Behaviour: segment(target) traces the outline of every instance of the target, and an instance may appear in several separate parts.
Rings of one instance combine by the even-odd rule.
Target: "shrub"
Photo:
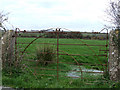
[[[38,64],[47,65],[48,65],[48,64],[53,62],[55,58],[56,57],[54,48],[49,46],[46,46],[42,47],[37,47],[36,52],[36,59],[38,60]]]

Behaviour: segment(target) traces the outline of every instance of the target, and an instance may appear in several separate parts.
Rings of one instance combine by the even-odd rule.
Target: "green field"
[[[72,63],[76,64],[76,60],[79,63],[84,63],[85,65],[82,65],[85,66],[87,68],[95,68],[99,70],[102,70],[106,68],[107,67],[99,66],[97,65],[100,64],[106,64],[107,60],[106,57],[100,56],[94,56],[92,55],[96,55],[94,54],[99,55],[104,54],[104,52],[99,52],[100,48],[101,49],[105,50],[106,48],[102,46],[103,47],[99,46],[90,46],[82,45],[84,46],[76,45],[77,46],[73,45],[59,45],[59,53],[62,54],[78,54],[82,56],[77,56],[63,55],[59,55],[59,62],[68,63]],[[37,40],[30,45],[26,50],[26,52],[23,58],[23,62],[30,66],[33,69],[36,64],[35,62],[33,66],[33,63],[24,61],[25,60],[33,60],[37,59],[35,57],[36,51],[36,47],[43,47],[47,45],[45,44],[37,44],[40,43],[46,43],[57,44],[57,39],[41,38]],[[105,45],[106,43],[106,41],[95,40],[91,40],[75,39],[59,39],[59,44],[86,44],[91,45],[89,44],[98,45]],[[18,38],[18,43],[30,43],[31,41],[35,39],[36,38]],[[69,70],[71,69],[70,66],[72,64],[63,64],[59,63],[58,66],[59,64],[59,69]],[[50,64],[53,66],[44,67],[46,68],[53,69],[57,69],[57,63],[53,63],[55,64]],[[22,52],[24,49],[28,44],[19,44],[18,47],[22,47],[21,50]],[[56,75],[56,71],[49,71],[43,70],[43,74],[48,73],[46,74],[50,73],[48,74],[55,72]],[[50,45],[56,50],[57,50],[57,45]],[[57,58],[56,57],[55,62],[57,62]],[[85,64],[89,64],[91,65],[87,65]],[[40,71],[39,73],[41,73]],[[57,54],[57,51],[56,52]],[[33,71],[34,73],[34,70]]]
[[[57,64],[57,59],[58,58],[55,58],[54,63],[52,63],[46,66],[32,62],[36,60],[36,48],[39,47],[43,47],[48,45],[52,47],[56,50],[56,54],[57,52],[57,39],[52,38],[40,38],[38,39],[29,46],[26,50],[22,58],[21,53],[30,42],[36,38],[18,38],[17,41],[17,43],[19,43],[17,48],[19,49],[18,54],[18,58],[21,58],[22,62],[22,64],[26,64],[27,66],[24,70],[20,75],[16,77],[17,74],[13,76],[12,75],[10,79],[4,72],[3,75],[3,85],[18,88],[24,87],[25,88],[31,88],[29,87],[36,88],[108,88],[112,87],[112,83],[114,83],[108,79],[108,76],[99,74],[93,75],[94,74],[83,73],[83,75],[82,77],[85,79],[81,79],[81,73],[81,72],[76,73],[79,74],[80,78],[77,79],[73,78],[69,78],[65,77],[71,72],[68,70],[72,70],[77,67],[78,67],[76,63],[77,62],[80,64],[82,63],[83,65],[79,65],[79,66],[82,70],[83,68],[90,69],[94,69],[104,71],[106,68],[106,66],[98,65],[99,64],[106,64],[107,60],[108,59],[104,56],[96,56],[99,55],[107,54],[103,51],[99,51],[102,50],[106,50],[106,47],[104,46],[86,46],[89,45],[106,45],[106,40],[94,40],[74,39],[59,39],[59,62],[63,62],[61,63]],[[58,81],[56,76],[42,76],[39,74],[56,75],[57,75],[57,71],[56,70],[59,69],[58,76],[59,74]],[[64,45],[62,44],[88,44],[86,45]],[[73,54],[78,54],[81,56],[74,56]],[[60,54],[71,54],[73,55],[62,55]],[[42,44],[45,43],[50,43],[50,45],[48,44]],[[66,64],[68,63],[73,63],[71,64]],[[62,71],[62,70],[66,70],[67,71]],[[43,70],[43,68],[45,69],[47,70]],[[51,69],[51,70],[49,70],[47,69]],[[33,74],[34,72],[35,74],[35,75]],[[29,60],[34,60],[32,61]],[[57,67],[58,64],[58,66],[58,68]],[[53,69],[57,69],[54,70]]]
[[[106,55],[105,51],[99,51],[102,50],[106,50],[106,47],[104,46],[86,46],[89,45],[106,45],[106,40],[92,40],[76,39],[59,39],[59,54],[76,54],[81,56],[73,56],[79,63],[83,63],[96,64],[105,64],[107,61],[105,56],[97,56],[100,55]],[[26,49],[26,53],[31,54],[34,54],[29,56],[31,57],[28,58],[27,56],[25,59],[31,59],[29,58],[34,59],[34,55],[35,53],[36,47],[40,47],[47,46],[47,45],[52,46],[56,51],[57,49],[57,39],[56,39],[43,38],[39,39],[34,42]],[[20,51],[23,51],[28,44],[33,40],[36,38],[18,38],[18,43],[27,43],[25,44],[19,44],[18,46],[20,49]],[[73,55],[59,55],[59,61],[70,62],[74,62],[71,57]],[[73,45],[75,44],[88,44],[86,45]],[[72,45],[62,45],[64,44],[74,44]],[[56,44],[54,45],[48,45],[50,44]],[[47,44],[43,44],[44,43],[49,43]],[[40,44],[41,42],[42,44]]]

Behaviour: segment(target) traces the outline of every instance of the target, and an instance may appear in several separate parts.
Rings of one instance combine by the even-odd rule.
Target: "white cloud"
[[[79,24],[82,24],[86,29],[86,26],[91,29],[91,23],[94,27],[95,26],[97,22],[97,24],[101,25],[101,22],[104,22],[100,19],[104,16],[103,15],[108,0],[1,0],[0,6],[4,8],[1,8],[6,11],[11,12],[9,19],[11,23],[15,25],[15,26],[19,26],[20,28],[33,29],[34,26],[39,27],[39,25],[43,25],[44,26],[40,26],[45,28],[48,27],[53,27],[51,26],[58,27],[70,27],[74,29],[75,27],[79,28]],[[95,28],[93,27],[92,27],[93,29]],[[29,26],[26,26],[27,25]]]

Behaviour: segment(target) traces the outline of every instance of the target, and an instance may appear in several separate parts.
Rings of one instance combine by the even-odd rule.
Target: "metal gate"
[[[38,31],[25,31],[27,30],[21,31],[17,28],[15,32],[15,38],[16,36],[15,45],[15,56],[16,60],[20,60],[24,66],[24,67],[29,68],[30,71],[36,78],[40,76],[46,76],[51,77],[49,76],[57,77],[58,80],[60,76],[61,77],[78,78],[79,78],[83,79],[88,77],[89,75],[85,73],[89,73],[92,75],[91,73],[100,73],[102,74],[108,70],[107,66],[108,64],[108,30],[106,29],[104,29],[99,32],[90,32],[92,33],[87,32],[81,33],[82,32],[78,32],[68,31],[70,30],[63,31],[62,28],[51,29]],[[45,52],[43,51],[41,55],[43,55],[47,53],[51,55],[55,55],[54,60],[48,60],[50,61],[44,60],[38,60],[37,55],[36,57],[37,51],[35,51],[39,48],[46,48],[44,47],[49,47],[54,49],[54,52]],[[107,30],[107,33],[100,33],[105,30]],[[101,37],[99,36],[103,35],[103,37]],[[68,66],[69,64],[69,68]]]

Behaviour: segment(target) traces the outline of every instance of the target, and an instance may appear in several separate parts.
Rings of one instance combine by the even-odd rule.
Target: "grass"
[[[70,57],[74,57],[75,58],[77,62],[82,63],[97,64],[106,64],[107,60],[105,56],[92,56],[95,55],[101,55],[105,54],[103,55],[107,54],[102,51],[98,51],[101,49],[104,50],[106,49],[105,46],[90,46],[82,45],[84,46],[75,45],[77,46],[73,45],[59,45],[59,53],[62,54],[79,54],[82,56],[77,56],[59,55],[59,61],[64,62],[76,62]],[[31,55],[29,57],[27,56],[24,58],[26,59],[35,59],[34,58],[35,55],[34,55],[36,47],[41,47],[45,45],[43,44],[34,44],[37,43],[49,43],[53,44],[52,43],[56,44],[57,42],[57,40],[52,38],[53,39],[46,38],[42,38],[37,40],[26,49],[26,52],[30,53],[26,55]],[[79,39],[81,40],[77,39],[59,39],[59,44],[89,44],[100,45],[104,45],[106,44],[106,40],[87,40]],[[20,42],[25,43],[29,43],[33,40],[35,39],[33,38],[19,38],[19,41],[17,42],[22,43]],[[28,44],[19,44],[19,47],[23,48],[21,50],[22,52],[24,49]],[[56,49],[57,49],[57,45],[48,45],[54,47]],[[90,55],[88,56],[83,56],[85,55]],[[102,67],[98,67],[101,69],[102,69]]]
[[[57,40],[53,38],[52,39],[48,38],[41,38],[37,40],[28,47],[25,52],[26,52],[22,58],[22,63],[27,65],[29,68],[24,69],[20,76],[7,76],[6,73],[3,73],[3,84],[4,86],[8,86],[16,88],[111,88],[114,82],[104,78],[104,76],[100,75],[91,75],[84,73],[84,77],[85,79],[78,78],[78,79],[64,77],[65,75],[66,77],[69,69],[70,70],[72,70],[74,68],[70,65],[72,64],[65,64],[68,63],[74,63],[75,67],[76,62],[87,64],[92,64],[90,65],[83,65],[83,67],[90,68],[98,69],[99,70],[103,70],[103,67],[94,64],[105,64],[107,61],[106,57],[96,56],[92,56],[94,55],[105,54],[105,53],[101,51],[102,52],[98,51],[101,49],[105,50],[106,48],[102,46],[88,46],[90,47],[83,45],[85,46],[75,45],[59,45],[59,53],[62,54],[81,54],[81,56],[60,55],[59,56],[59,62],[64,62],[58,64],[58,68],[62,70],[67,70],[67,71],[59,71],[59,73],[58,73],[60,76],[58,80],[57,81],[57,77],[53,76],[42,76],[38,74],[44,74],[57,75],[57,71],[53,69],[57,69],[57,63],[52,63],[46,66],[40,65],[36,65],[36,61],[35,63],[36,57],[35,53],[36,51],[36,47],[42,47],[46,45],[37,43],[52,43],[56,44],[57,42]],[[88,44],[101,45],[105,45],[107,41],[103,40],[96,40],[70,39],[59,39],[59,44]],[[36,38],[18,38],[18,43],[30,43],[31,41],[35,39]],[[18,47],[19,48],[20,48],[19,54],[21,57],[21,55],[20,51],[23,51],[24,49],[28,44],[19,44]],[[53,47],[57,50],[57,45],[48,45]],[[36,74],[37,78],[37,80],[33,74],[32,73]],[[57,58],[56,57],[55,62],[57,62]],[[85,55],[91,55],[89,56],[83,56]],[[48,69],[52,69],[52,71],[48,70]],[[47,70],[43,70],[43,69],[47,69]],[[29,61],[32,60],[34,61]],[[57,53],[57,51],[55,52]],[[105,70],[105,67],[104,68]]]
[[[81,80],[80,78],[78,79],[73,79],[69,78],[59,77],[59,80],[57,81],[56,77],[39,76],[37,81],[34,77],[35,76],[30,75],[32,74],[26,73],[24,74],[21,75],[21,76],[9,78],[10,77],[3,76],[3,85],[6,86],[6,85],[10,87],[17,88],[112,88],[114,83],[113,82],[108,80],[107,81],[104,79],[100,79],[103,77],[99,77],[96,79],[85,79]],[[93,82],[90,82],[91,81]]]

